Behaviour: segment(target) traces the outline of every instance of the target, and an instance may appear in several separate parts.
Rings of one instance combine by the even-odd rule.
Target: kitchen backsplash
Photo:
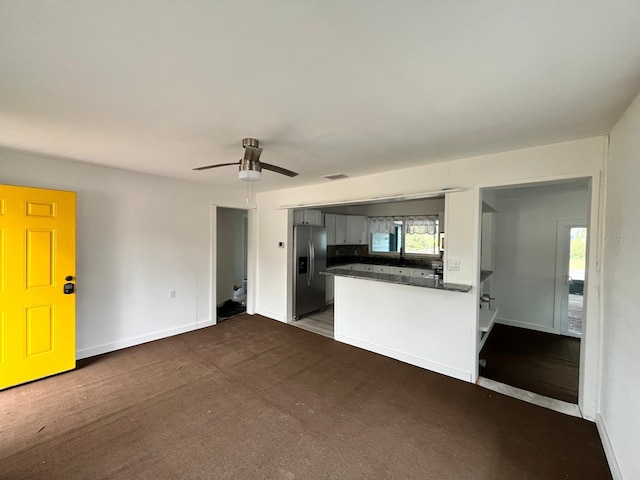
[[[368,253],[368,247],[364,245],[331,245],[327,247],[327,257],[329,258],[345,256],[366,256]]]
[[[364,245],[333,245],[327,247],[327,266],[331,266],[349,263],[361,263],[386,264],[395,260],[400,261],[398,257],[390,257],[369,255],[368,246]],[[407,265],[431,267],[441,266],[443,262],[439,259],[435,259],[424,257],[418,258],[414,257],[404,258],[404,264]]]

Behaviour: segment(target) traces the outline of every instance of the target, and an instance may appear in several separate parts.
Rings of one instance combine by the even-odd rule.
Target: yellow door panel
[[[6,349],[5,342],[6,338],[5,327],[5,312],[0,309],[0,369],[5,362],[5,353]]]
[[[75,367],[75,294],[64,294],[64,284],[75,282],[75,192],[69,192],[0,185],[0,389],[59,373]]]
[[[55,203],[45,203],[41,202],[27,201],[26,204],[26,215],[28,216],[51,217],[55,217]]]
[[[27,347],[26,352],[26,357],[49,352],[53,349],[53,304],[47,306],[43,306],[28,308],[26,312],[26,343]]]
[[[5,274],[6,270],[5,261],[6,256],[5,249],[5,228],[0,227],[0,293],[4,292],[5,288]]]
[[[54,230],[36,230],[26,229],[26,285],[27,289],[39,287],[53,287],[54,273],[53,269],[55,264],[54,257]]]

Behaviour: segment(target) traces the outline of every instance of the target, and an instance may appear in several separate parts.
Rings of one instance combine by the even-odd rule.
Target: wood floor
[[[480,354],[480,358],[486,360],[486,366],[480,369],[480,376],[552,398],[575,404],[578,400],[580,353],[580,339],[499,324],[496,324]]]
[[[311,332],[319,334],[329,338],[334,338],[334,308],[333,304],[329,304],[324,311],[314,313],[304,317],[299,320],[292,323],[295,326]]]

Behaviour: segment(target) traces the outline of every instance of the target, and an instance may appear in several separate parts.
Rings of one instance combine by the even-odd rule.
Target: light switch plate
[[[448,270],[451,271],[459,271],[460,269],[460,261],[458,260],[448,260]]]

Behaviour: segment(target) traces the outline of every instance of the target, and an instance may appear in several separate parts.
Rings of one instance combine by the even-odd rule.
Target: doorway
[[[247,278],[248,254],[248,214],[246,210],[221,207],[217,207],[216,218],[216,299],[217,321],[228,319],[246,312],[248,288]]]
[[[480,377],[542,396],[546,399],[554,399],[573,404],[578,404],[581,369],[581,337],[584,326],[587,260],[587,230],[591,195],[589,179],[573,179],[554,182],[494,188],[483,191],[483,201],[494,207],[492,232],[493,246],[482,245],[480,264],[486,270],[485,251],[491,252],[490,295],[493,307],[498,311],[495,323],[479,353]]]
[[[587,233],[586,221],[582,220],[572,221],[563,220],[558,222],[557,233],[558,242],[557,253],[555,322],[559,326],[560,334],[580,338],[582,334],[582,326],[584,314],[584,292],[586,272]]]

